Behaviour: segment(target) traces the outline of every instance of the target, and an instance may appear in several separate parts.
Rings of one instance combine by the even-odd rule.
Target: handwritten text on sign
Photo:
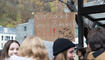
[[[56,40],[58,38],[63,37],[61,38],[65,37],[63,38],[68,38],[73,41],[74,41],[75,33],[74,35],[75,29],[75,14],[73,13],[54,13],[56,14],[52,13],[37,13],[36,12],[34,21],[35,25],[34,24],[35,28],[35,35],[40,37],[45,40],[52,41]]]

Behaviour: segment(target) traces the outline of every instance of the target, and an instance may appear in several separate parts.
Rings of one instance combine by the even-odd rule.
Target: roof
[[[0,33],[9,34],[15,34],[16,32],[16,28],[8,28],[1,26],[0,27]]]
[[[89,2],[85,4],[84,4],[83,8],[79,10],[81,15],[89,19],[90,21],[95,22],[99,25],[101,26],[105,26],[105,3],[100,0],[101,1],[95,1]]]

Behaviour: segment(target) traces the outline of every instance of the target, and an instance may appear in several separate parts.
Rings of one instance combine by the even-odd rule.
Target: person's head
[[[18,52],[18,50],[20,45],[18,41],[14,40],[8,40],[5,44],[1,54],[1,58],[4,59],[10,57],[10,56],[15,54],[16,56]]]
[[[87,37],[88,45],[92,51],[96,51],[102,48],[105,48],[105,31],[102,27],[99,27],[95,28],[89,31],[89,32]]]
[[[33,59],[40,60],[49,60],[48,53],[42,41],[39,37],[27,37],[22,43],[19,49],[19,56],[28,57],[32,57]]]
[[[74,50],[75,44],[74,44],[68,39],[63,38],[59,38],[55,40],[57,41],[54,42],[53,48],[53,52],[54,58],[53,60],[72,60],[74,57]]]
[[[85,56],[86,52],[86,48],[78,47],[76,53],[78,56]]]

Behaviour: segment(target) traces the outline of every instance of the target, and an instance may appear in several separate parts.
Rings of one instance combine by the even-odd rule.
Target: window
[[[11,40],[13,40],[13,36],[12,35]]]
[[[5,39],[6,40],[10,40],[10,36],[6,36]]]
[[[28,30],[27,29],[26,25],[25,27],[24,25],[24,31]]]
[[[27,36],[24,36],[24,40],[26,37]]]
[[[2,40],[3,42],[3,36],[1,36]]]

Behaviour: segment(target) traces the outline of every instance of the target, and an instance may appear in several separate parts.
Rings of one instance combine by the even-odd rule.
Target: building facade
[[[6,28],[2,26],[0,26],[0,49],[2,49],[5,43],[9,40],[16,40],[16,28]]]
[[[17,35],[16,40],[20,41],[19,42],[19,43],[23,43],[21,42],[28,36],[33,36],[34,34],[34,20],[32,19],[28,19],[30,20],[26,23],[21,24],[17,25],[16,30],[16,37]]]

